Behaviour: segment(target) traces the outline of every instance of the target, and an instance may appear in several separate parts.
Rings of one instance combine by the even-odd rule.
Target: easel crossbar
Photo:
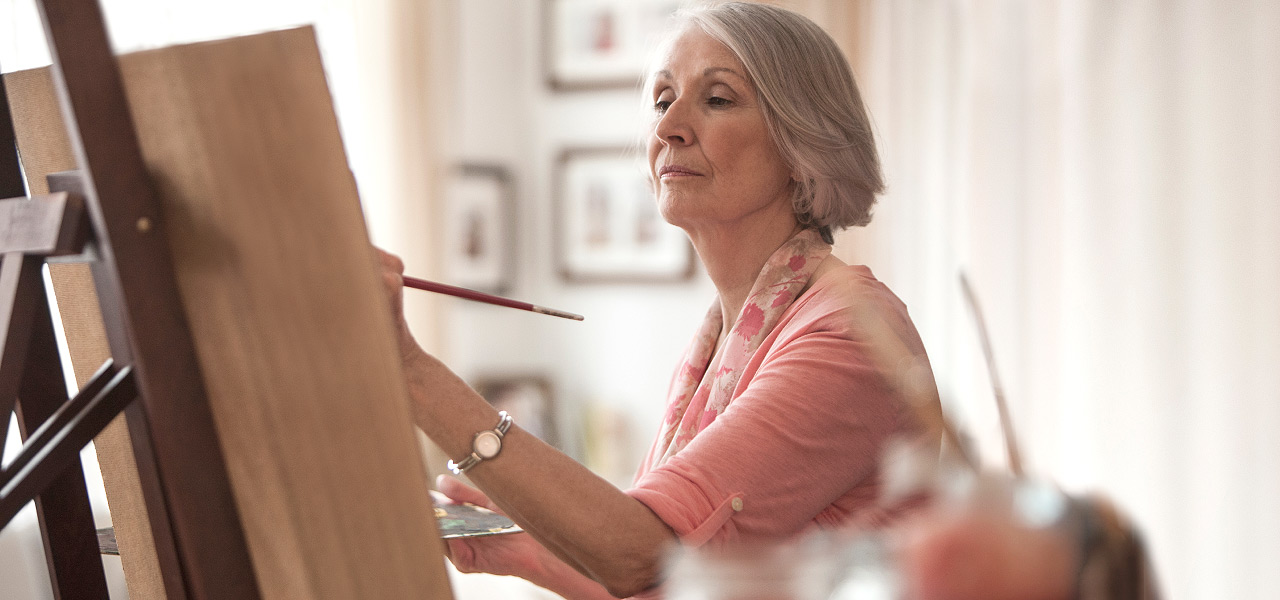
[[[46,257],[81,253],[88,231],[88,223],[81,199],[65,192],[56,192],[49,194],[0,200],[0,254],[18,252],[29,255]]]
[[[33,499],[79,457],[79,450],[87,444],[116,416],[121,413],[138,394],[131,366],[116,370],[111,364],[107,364],[76,398],[59,409],[49,421],[32,435],[15,462],[20,468],[6,469],[0,494],[0,523],[7,524],[25,504]]]
[[[51,442],[51,438],[81,413],[95,397],[99,395],[119,371],[111,360],[107,360],[76,396],[61,407],[33,433],[28,438],[19,454],[4,469],[0,476],[0,489],[4,489],[17,472],[21,471]]]

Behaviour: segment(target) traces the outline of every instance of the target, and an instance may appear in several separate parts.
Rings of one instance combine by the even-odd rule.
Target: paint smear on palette
[[[516,533],[523,530],[507,517],[485,508],[470,504],[456,504],[439,492],[431,491],[432,497],[435,504],[435,514],[442,539],[447,539]]]

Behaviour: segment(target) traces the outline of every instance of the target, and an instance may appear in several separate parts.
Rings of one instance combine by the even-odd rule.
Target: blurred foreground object
[[[933,472],[926,489],[914,488],[906,497],[931,499],[924,511],[895,526],[880,530],[821,531],[784,542],[745,542],[719,548],[679,548],[672,557],[667,588],[671,600],[1067,600],[1152,600],[1159,598],[1140,534],[1112,503],[1101,497],[1074,497],[1045,482],[990,473],[978,474],[952,465]],[[889,464],[886,473],[912,471],[899,464]],[[890,463],[915,460],[899,455],[891,457]],[[884,499],[892,505],[898,503],[891,494]]]
[[[900,597],[916,600],[1015,599],[1057,599],[1108,600],[1151,599],[1158,598],[1142,538],[1129,520],[1108,500],[1102,496],[1072,497],[1048,482],[991,473],[975,473],[953,469],[940,470],[926,494],[932,499],[927,510],[889,531],[896,570],[904,591]]]
[[[746,542],[720,548],[696,548],[680,547],[673,555],[666,589],[669,600],[892,600],[901,598],[897,573],[892,567],[884,537],[874,532],[860,532],[853,535],[828,531],[818,532],[785,542]]]

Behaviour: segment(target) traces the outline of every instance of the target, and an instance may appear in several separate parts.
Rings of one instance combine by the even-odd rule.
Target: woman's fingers
[[[511,575],[528,579],[540,570],[540,560],[547,552],[524,532],[515,534],[445,540],[449,558],[459,572],[466,573],[484,572],[499,575]]]
[[[403,294],[403,277],[404,265],[402,260],[397,256],[375,247],[378,255],[384,285],[388,293],[393,298],[393,302]]]
[[[416,344],[413,340],[404,316],[403,301],[403,278],[404,262],[397,256],[375,247],[378,257],[384,289],[392,311],[392,315],[399,333],[399,340],[402,356],[408,356]]]
[[[467,539],[450,539],[445,541],[445,553],[447,557],[454,565],[457,570],[462,573],[469,573],[482,572],[476,562],[476,558],[474,549]]]
[[[404,265],[402,260],[396,255],[375,247],[378,253],[379,258],[384,270],[394,272],[398,274],[402,274],[404,270]]]
[[[441,474],[436,481],[437,489],[455,502],[464,502],[487,508],[499,512],[486,495],[482,492],[463,483],[458,479]]]

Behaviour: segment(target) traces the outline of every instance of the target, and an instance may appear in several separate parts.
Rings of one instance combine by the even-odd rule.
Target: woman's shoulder
[[[877,279],[869,267],[862,265],[841,265],[819,274],[806,292],[799,300],[807,304],[821,305],[854,306],[869,305],[868,308],[880,307],[905,308],[902,302],[884,283]]]
[[[911,323],[904,303],[864,265],[840,265],[817,275],[815,281],[791,307],[788,322],[808,328],[848,330],[851,334],[864,329],[870,321],[880,326],[889,325],[896,329],[903,327],[915,328]]]

